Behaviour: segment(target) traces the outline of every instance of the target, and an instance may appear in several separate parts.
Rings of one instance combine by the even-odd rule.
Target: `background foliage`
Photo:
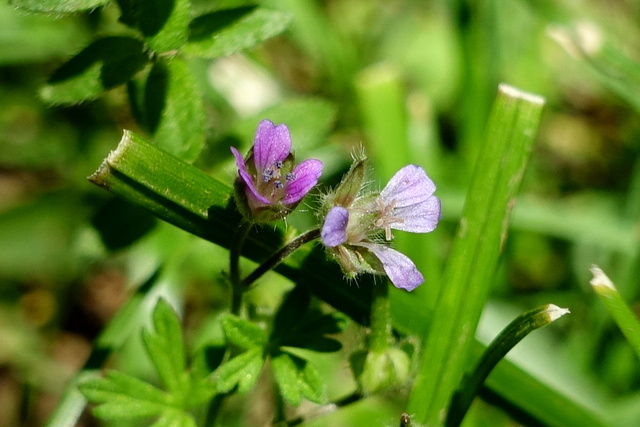
[[[548,101],[504,251],[476,337],[486,343],[517,314],[549,301],[571,310],[572,315],[526,340],[509,355],[513,362],[491,376],[483,397],[497,407],[477,400],[466,423],[505,425],[512,416],[524,423],[532,414],[565,410],[568,420],[597,420],[596,425],[636,425],[640,420],[640,371],[636,354],[588,285],[590,264],[597,263],[606,271],[633,309],[638,298],[638,216],[640,209],[638,42],[640,5],[632,1],[607,2],[447,1],[264,0],[257,5],[231,1],[141,2],[141,11],[130,0],[73,2],[16,0],[0,4],[0,228],[0,425],[43,425],[74,372],[103,349],[119,348],[107,364],[123,373],[110,376],[111,386],[131,389],[130,378],[143,378],[165,390],[198,389],[199,379],[226,335],[219,321],[230,300],[223,272],[228,269],[224,235],[216,246],[175,228],[86,181],[128,128],[229,186],[235,174],[229,145],[248,149],[258,120],[266,118],[289,125],[298,152],[324,160],[323,186],[335,185],[349,164],[349,152],[363,143],[376,167],[372,182],[382,184],[402,165],[412,161],[425,167],[437,185],[443,204],[443,222],[430,236],[399,236],[398,245],[415,260],[428,282],[412,294],[390,292],[392,316],[398,325],[409,325],[402,345],[412,349],[430,325],[452,241],[479,153],[498,83],[504,82],[544,97]],[[271,349],[280,358],[280,378],[292,375],[290,360],[312,360],[328,382],[323,397],[316,387],[282,390],[286,401],[340,400],[356,387],[343,359],[360,346],[364,332],[354,320],[339,335],[344,347],[338,354],[300,354]],[[304,425],[396,425],[410,390],[409,383],[388,392],[368,397]],[[150,313],[159,294],[181,311],[184,344],[190,375],[180,380],[163,373],[163,360],[148,360],[144,348],[163,346],[153,335],[163,326],[177,333],[168,306]],[[260,382],[247,396],[231,399],[220,417],[221,425],[256,425],[272,420],[273,391]],[[247,296],[254,318],[271,318],[294,283],[287,272],[270,273]],[[552,394],[560,406],[548,409],[550,394],[528,395],[518,380],[523,372]],[[288,218],[289,230],[309,228],[317,222],[307,207]],[[313,415],[318,409],[307,403],[287,415]],[[183,422],[181,414],[150,412],[169,422]],[[364,301],[346,302],[349,314],[367,306]],[[276,248],[282,235],[274,234],[265,244]],[[87,412],[79,423],[93,426],[94,416]],[[529,407],[508,400],[515,394]],[[206,387],[196,394],[208,399]]]

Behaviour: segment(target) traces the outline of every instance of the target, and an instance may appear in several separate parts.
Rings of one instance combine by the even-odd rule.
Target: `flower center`
[[[260,193],[266,196],[272,201],[276,201],[282,199],[284,195],[287,183],[295,179],[295,174],[292,172],[288,172],[284,173],[284,183],[282,179],[284,162],[280,161],[276,161],[270,166],[266,168],[262,171],[261,180],[258,184]]]
[[[392,215],[397,202],[394,198],[390,203],[385,205],[383,200],[377,197],[376,202],[378,209],[378,217],[375,222],[375,226],[384,229],[385,233],[385,240],[389,241],[393,239],[393,236],[391,230],[393,224],[400,223],[404,223],[404,218],[393,216]]]

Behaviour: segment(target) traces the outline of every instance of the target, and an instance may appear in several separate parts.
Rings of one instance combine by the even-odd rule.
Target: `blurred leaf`
[[[272,345],[283,347],[296,347],[318,352],[332,352],[340,350],[342,346],[338,340],[326,337],[325,334],[341,332],[347,320],[339,314],[322,314],[316,309],[309,309],[311,295],[306,287],[296,286],[286,297],[279,309],[274,320],[273,327],[269,340]]]
[[[109,0],[10,0],[10,4],[16,7],[35,12],[63,13],[76,12],[96,8],[109,2]]]
[[[167,52],[180,48],[187,40],[190,18],[190,0],[141,0],[136,4],[140,28],[151,50],[158,52]]]
[[[148,75],[144,93],[144,102],[147,126],[154,134],[154,139],[159,147],[175,155],[185,161],[192,162],[197,158],[204,144],[205,138],[205,114],[199,91],[193,76],[185,62],[179,58],[174,58],[166,62],[160,61],[155,64]]]
[[[234,387],[238,387],[237,392],[242,393],[249,391],[257,381],[264,362],[263,352],[261,348],[252,348],[227,362],[217,369],[211,376],[212,379],[218,391],[222,393],[230,392]]]
[[[226,339],[233,344],[244,349],[254,349],[261,348],[266,344],[267,340],[266,333],[257,325],[249,321],[240,318],[231,314],[227,314],[222,317],[221,322],[225,335]]]
[[[271,360],[274,376],[282,396],[288,403],[294,406],[299,406],[303,396],[314,403],[324,403],[326,396],[325,388],[320,375],[316,368],[311,365],[310,362],[298,357],[287,353],[282,352],[272,356]]]
[[[70,277],[79,258],[75,251],[74,244],[79,228],[85,220],[86,208],[80,201],[63,193],[46,196],[4,212],[0,212],[0,278],[5,279],[30,281],[41,280],[47,283]]]
[[[437,426],[444,421],[447,406],[461,379],[474,338],[474,334],[481,312],[493,283],[498,260],[508,229],[509,218],[536,135],[544,102],[542,98],[522,92],[510,86],[501,85],[498,92],[487,127],[485,142],[477,162],[472,183],[468,191],[463,214],[445,269],[442,286],[426,339],[420,369],[412,390],[408,406],[409,412],[415,412],[417,421]]]
[[[112,198],[105,203],[94,215],[92,219],[92,224],[99,233],[105,246],[109,249],[113,251],[125,248],[143,236],[155,226],[156,222],[155,217],[145,210],[137,206],[131,204],[119,198]]]
[[[113,36],[96,40],[56,70],[40,92],[41,97],[46,101],[53,104],[75,104],[84,101],[94,99],[107,90],[126,82],[145,66],[148,60],[142,41],[133,38],[122,36]]]
[[[142,336],[147,352],[164,384],[168,391],[176,395],[184,394],[188,385],[188,378],[185,370],[186,366],[184,345],[181,325],[178,317],[174,310],[167,301],[161,298],[157,302],[152,317],[154,331],[144,330]]]
[[[54,20],[47,16],[43,15],[27,14],[23,11],[17,10],[3,1],[0,5],[0,64],[18,64],[28,62],[39,62],[55,58],[66,57],[78,51],[87,43],[88,35],[86,30],[79,21],[69,17],[64,17]],[[41,3],[36,0],[34,2]]]
[[[282,12],[253,6],[245,6],[232,9],[221,10],[197,17],[191,22],[190,29],[189,42],[185,45],[183,50],[186,54],[208,58],[214,58],[228,55],[254,46],[263,41],[284,31],[290,21],[290,16]]]
[[[82,382],[79,386],[80,391],[91,401],[97,404],[94,410],[96,417],[107,420],[123,420],[156,415],[171,407],[171,403],[169,395],[145,382],[118,371],[109,371],[104,378],[95,378]]]
[[[324,143],[328,134],[335,122],[337,113],[336,105],[324,99],[308,97],[302,98],[290,98],[262,111],[258,115],[236,122],[232,130],[237,135],[239,140],[249,142],[253,140],[257,123],[264,118],[269,119],[275,123],[286,123],[290,131],[292,140],[297,147],[309,148]]]

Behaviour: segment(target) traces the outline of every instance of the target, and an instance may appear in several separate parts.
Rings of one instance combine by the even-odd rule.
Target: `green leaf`
[[[10,2],[13,6],[35,12],[62,13],[76,12],[96,8],[109,2],[109,0],[10,0]]]
[[[216,370],[211,377],[219,393],[227,393],[237,386],[238,393],[244,393],[250,390],[257,381],[264,362],[263,352],[261,348],[252,348],[227,362]]]
[[[317,369],[311,365],[311,363],[299,357],[284,352],[280,352],[272,356],[271,363],[275,379],[278,385],[282,397],[290,404],[294,406],[299,406],[303,397],[316,403],[324,403],[326,396],[325,386]]]
[[[447,406],[461,379],[474,339],[476,326],[494,280],[494,275],[500,253],[506,237],[509,218],[535,138],[544,101],[539,97],[524,93],[512,87],[501,85],[487,127],[487,135],[475,168],[473,180],[468,192],[462,219],[447,262],[441,287],[426,341],[420,367],[409,399],[408,412],[416,414],[416,421],[430,425],[440,425],[445,419]]]
[[[124,420],[152,416],[162,413],[170,404],[170,397],[164,392],[143,381],[120,372],[110,370],[104,378],[93,378],[83,382],[79,386],[80,391],[84,394],[87,399],[97,405],[93,413],[99,418],[107,420]]]
[[[192,415],[183,411],[174,409],[165,411],[162,415],[151,427],[196,427],[197,425]]]
[[[166,52],[178,49],[187,41],[188,31],[190,19],[190,0],[141,0],[137,3],[139,22],[139,26],[151,50],[158,52]]]
[[[197,17],[191,22],[189,40],[182,50],[187,54],[208,58],[214,58],[229,55],[254,46],[263,41],[280,33],[286,29],[291,20],[288,14],[278,11],[252,6],[246,6],[237,8],[222,10]]]
[[[153,322],[153,331],[144,330],[142,336],[147,352],[166,388],[173,394],[178,395],[183,394],[188,386],[188,379],[186,371],[185,352],[181,325],[177,314],[167,301],[161,298],[157,302],[152,316]]]
[[[174,58],[165,62],[161,60],[155,64],[148,75],[144,92],[144,107],[147,126],[154,135],[154,139],[158,146],[187,162],[193,162],[199,155],[205,140],[205,115],[203,105],[197,85],[186,63],[181,58]]]
[[[112,36],[96,40],[56,70],[40,92],[42,99],[53,104],[74,104],[97,98],[105,91],[127,82],[139,71],[144,67],[148,60],[142,41],[134,38],[122,36]]]
[[[244,349],[253,349],[262,348],[267,342],[267,337],[265,331],[255,324],[231,314],[226,314],[221,319],[221,324],[227,340],[233,344]]]

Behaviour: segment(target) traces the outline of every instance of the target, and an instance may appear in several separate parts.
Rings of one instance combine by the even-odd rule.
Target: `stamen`
[[[262,181],[265,183],[270,181],[274,174],[274,170],[270,168],[268,168],[264,170],[262,176]]]
[[[284,186],[282,182],[278,180],[276,180],[275,182],[274,180],[274,185],[276,189],[280,189]]]
[[[287,181],[291,181],[295,179],[295,174],[292,172],[290,172],[285,175],[285,180]]]
[[[281,169],[283,166],[283,162],[281,161],[276,161],[274,164],[274,165],[277,169]]]

